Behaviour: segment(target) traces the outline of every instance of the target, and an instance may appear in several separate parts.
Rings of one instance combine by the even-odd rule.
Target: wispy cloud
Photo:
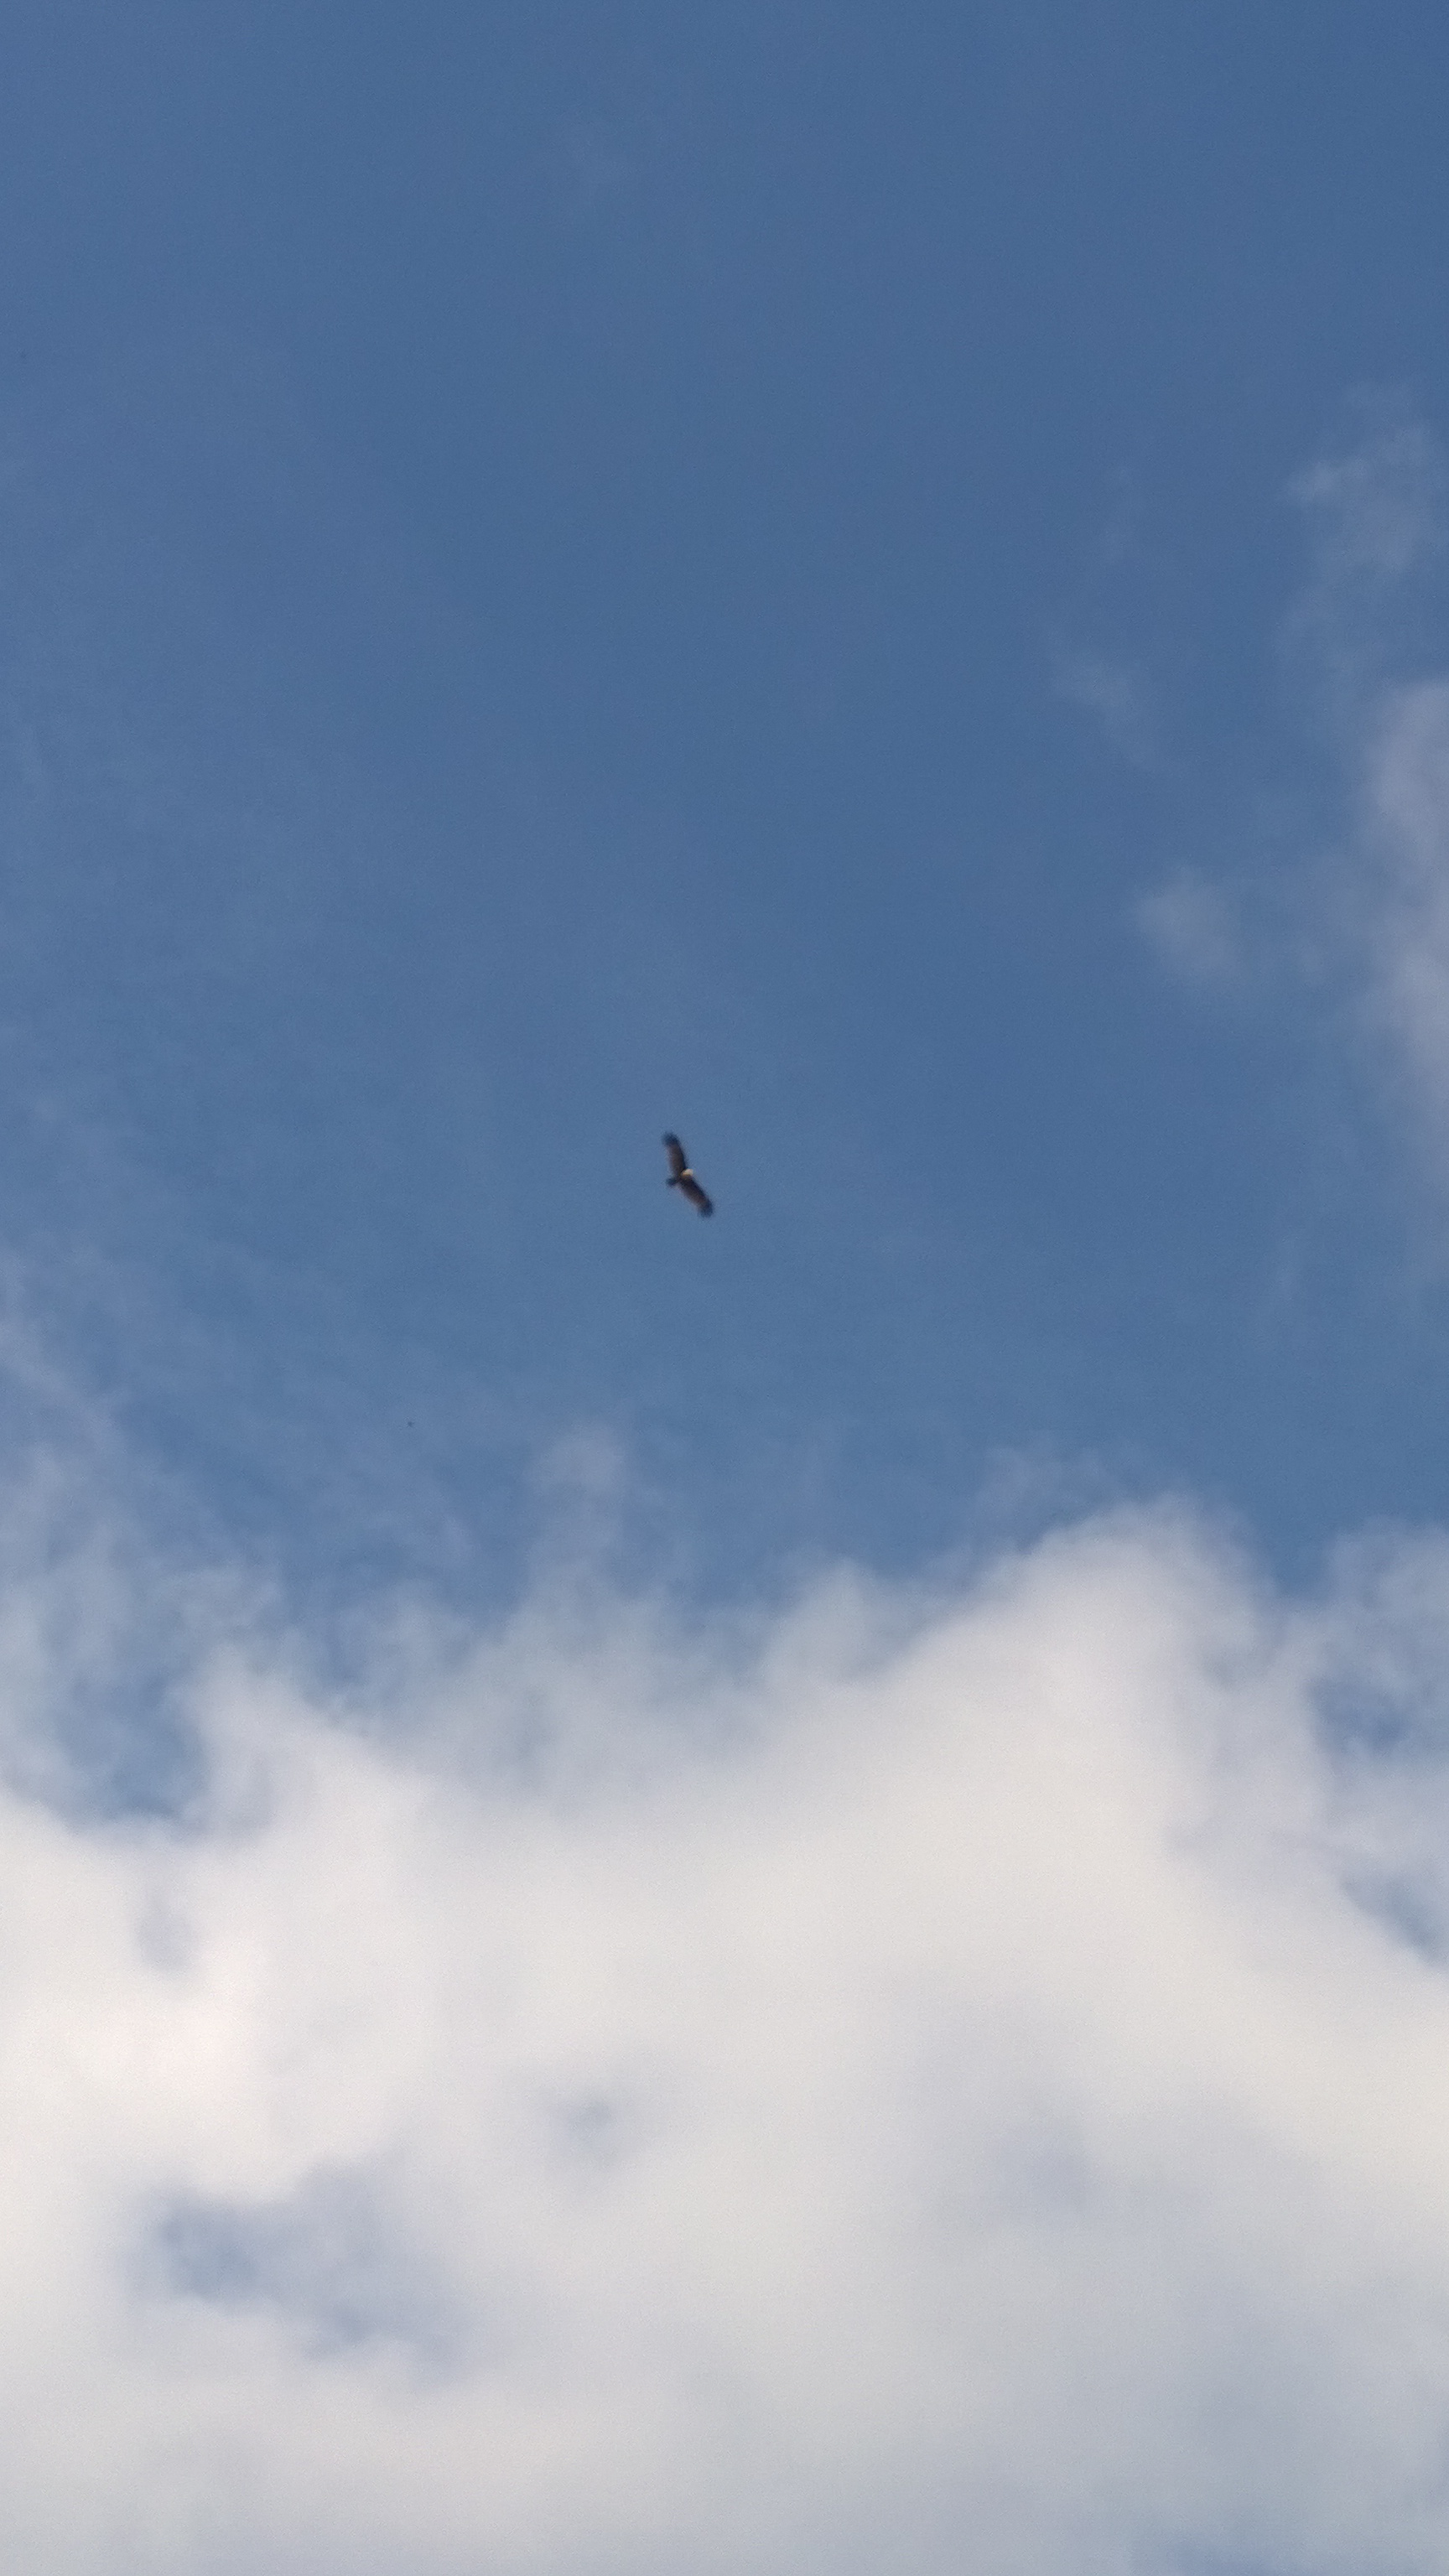
[[[1112,751],[1135,768],[1150,769],[1157,765],[1160,751],[1145,677],[1135,664],[1102,651],[1070,646],[1058,635],[1052,644],[1052,677],[1056,694],[1066,703],[1078,708],[1096,722]]]
[[[1310,577],[1287,623],[1289,651],[1302,658],[1311,689],[1325,696],[1339,725],[1360,717],[1410,630],[1415,586],[1443,557],[1449,523],[1449,472],[1440,442],[1400,395],[1366,391],[1351,404],[1339,444],[1293,479],[1288,496],[1302,514],[1310,546]]]
[[[1339,860],[1325,876],[1344,965],[1361,1019],[1390,1075],[1392,1092],[1438,1175],[1449,1180],[1449,679],[1437,578],[1449,543],[1449,466],[1439,441],[1401,404],[1378,399],[1358,405],[1358,440],[1298,476],[1291,494],[1310,522],[1311,578],[1286,630],[1293,661],[1327,713],[1330,746],[1347,780],[1347,810]]]
[[[1386,1043],[1415,1126],[1425,1138],[1439,1175],[1449,1181],[1449,678],[1437,678],[1384,692],[1366,752],[1362,788],[1362,824],[1353,889],[1363,942],[1365,1009],[1371,1027]]]
[[[1245,946],[1227,889],[1190,870],[1182,869],[1140,898],[1133,910],[1136,924],[1167,969],[1185,982],[1205,990],[1225,990],[1239,984],[1245,971]]]
[[[1296,712],[1306,717],[1328,766],[1313,795],[1298,795],[1296,822],[1274,821],[1269,851],[1214,873],[1181,866],[1134,905],[1133,918],[1163,966],[1201,991],[1227,990],[1252,978],[1285,989],[1305,982],[1334,1001],[1339,1029],[1436,1185],[1449,1183],[1449,651],[1441,576],[1449,560],[1449,462],[1437,437],[1397,396],[1365,395],[1349,406],[1344,436],[1288,487],[1308,534],[1307,574],[1281,634]]]
[[[132,1618],[108,1623],[118,1693],[187,1641],[180,1701],[199,1764],[167,1815],[105,1814],[14,1778],[0,1793],[0,1871],[6,1889],[0,2487],[7,2556],[33,2570],[324,2571],[861,2570],[1072,2576],[1111,2561],[1163,2576],[1197,2560],[1437,2570],[1449,2541],[1439,2466],[1449,2263],[1442,2141],[1449,2126],[1449,1546],[1403,1539],[1346,1557],[1322,1601],[1285,1602],[1193,1521],[1168,1510],[1086,1520],[934,1594],[836,1573],[771,1622],[695,1628],[580,1577],[477,1632],[413,1608],[345,1693],[308,1679],[306,1643],[131,1551]],[[14,1565],[0,1683],[21,1737],[46,1736],[70,1687],[63,1648],[14,1650],[39,1573]]]

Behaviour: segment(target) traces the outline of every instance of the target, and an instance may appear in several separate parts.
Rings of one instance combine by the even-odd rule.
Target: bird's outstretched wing
[[[713,1204],[690,1167],[682,1141],[673,1132],[665,1134],[663,1141],[671,1167],[667,1187],[678,1188],[703,1217],[713,1215]]]

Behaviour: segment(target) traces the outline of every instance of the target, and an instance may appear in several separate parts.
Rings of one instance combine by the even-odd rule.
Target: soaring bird
[[[668,1132],[663,1138],[671,1168],[666,1186],[679,1189],[703,1217],[713,1215],[713,1204],[699,1182],[688,1162],[684,1146],[676,1135]]]

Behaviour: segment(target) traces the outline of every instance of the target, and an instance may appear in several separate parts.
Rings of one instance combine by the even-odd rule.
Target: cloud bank
[[[1449,2552],[1449,1542],[1406,1536],[1347,1552],[1319,1598],[1280,1599],[1214,1533],[1167,1509],[1094,1518],[927,1593],[839,1572],[770,1619],[694,1624],[583,1578],[542,1582],[506,1622],[475,1632],[416,1603],[377,1630],[345,1686],[233,1587],[89,1542],[63,1572],[11,1547],[1,1672],[11,1752],[0,1807],[0,2048],[4,2071],[0,2507],[5,2562],[48,2576],[341,2576],[908,2571],[910,2576],[1201,2576],[1201,2570],[1438,2571]],[[75,1788],[72,1636],[95,1583],[87,1687],[155,1688],[193,1749],[188,1789],[155,1813],[120,1812]]]

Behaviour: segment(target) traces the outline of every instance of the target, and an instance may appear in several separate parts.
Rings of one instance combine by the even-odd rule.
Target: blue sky
[[[1291,478],[1353,435],[1343,406],[1367,385],[1443,427],[1441,38],[1433,12],[917,11],[562,9],[471,11],[17,12],[7,118],[6,523],[12,832],[5,973],[12,1240],[82,1267],[73,1325],[83,1363],[253,1544],[346,1557],[357,1533],[315,1486],[317,1453],[365,1448],[384,1489],[416,1475],[497,1567],[527,1456],[582,1416],[609,1426],[664,1485],[711,1582],[754,1581],[779,1551],[845,1548],[900,1565],[953,1542],[997,1451],[1046,1451],[1137,1488],[1182,1482],[1236,1511],[1295,1566],[1363,1514],[1440,1508],[1439,1295],[1405,1257],[1406,1220],[1329,999],[1280,973],[1226,1007],[1185,1001],[1133,932],[1133,905],[1174,872],[1280,883],[1341,829],[1346,785],[1281,648],[1309,569]],[[696,1241],[658,1193],[657,1133],[685,1132],[728,1220]],[[126,1274],[107,1315],[93,1265]]]
[[[831,1603],[937,1741],[937,1700],[904,1636],[994,1637],[1019,1678],[1055,1620],[1078,1641],[1086,1701],[1159,1715],[1151,1639],[1194,1709],[1221,1652],[1279,1752],[1242,1756],[1253,1853],[1312,1825],[1334,1899],[1433,1954],[1449,1912],[1405,1798],[1362,1746],[1435,1746],[1449,1448],[1449,164],[1449,30],[1429,6],[627,6],[17,5],[0,105],[0,1126],[12,1776],[94,1863],[194,1792],[224,1847],[238,1728],[290,1814],[281,1691],[346,1817],[357,1740],[463,1768],[464,1699],[517,1797],[548,1707],[590,1792],[659,1703],[690,1745],[743,1690],[742,1745],[832,1690]],[[182,2306],[218,2245],[237,2332],[296,2274],[302,2376],[376,2276],[387,2318],[446,2311],[470,2354],[479,2265],[408,2270],[368,2197],[413,2151],[361,2127],[234,2173],[208,2148],[138,2148],[157,2245],[188,2247]],[[1437,2566],[1444,2533],[1404,2509],[1391,2558],[1328,2556],[1303,2494],[1241,2463],[1220,2525],[1145,2433],[1136,2478],[1081,2436],[1101,2481],[999,2525],[984,2572]],[[965,2490],[891,2444],[904,2377],[841,2402],[884,2461],[860,2528],[916,2497],[910,2576],[958,2563]],[[1047,2129],[1130,2200],[1119,2086],[1073,2129],[1021,2037],[1002,2135]],[[537,2078],[551,2101],[643,2100],[666,2043],[624,1979],[611,2007],[633,2075]],[[645,2561],[581,2466],[547,2576]],[[844,2525],[777,2461],[761,2483],[802,2566],[848,2568]],[[451,2567],[399,2467],[377,2569]],[[1143,1891],[1158,1811],[1135,1753],[1111,1777]],[[704,1228],[663,1189],[662,1129],[680,1129],[719,1208]],[[250,2102],[267,2084],[224,1982],[202,1993]],[[315,2564],[316,2535],[284,2500],[246,2565]],[[131,2563],[100,2507],[53,2563],[102,2576]],[[229,2566],[237,2530],[177,2511],[176,2566]],[[262,1842],[244,1917],[263,1949],[292,1901]],[[1185,2004],[1230,1975],[1184,1895]],[[769,1765],[738,1793],[773,1851],[795,1792]],[[587,1947],[629,1915],[599,1823]],[[688,2576],[716,2564],[686,2504],[657,2545]],[[1297,2277],[1278,2286],[1285,2341],[1333,2330]],[[1258,2135],[1313,2132],[1311,2074],[1291,2112],[1251,2092]],[[1035,1794],[1024,1771],[1002,1809],[1030,1878]],[[399,1957],[426,1900],[391,1842]],[[847,2012],[868,1973],[847,1943],[818,1974]],[[1310,2450],[1339,2406],[1299,2389],[1283,2402]],[[511,2505],[458,2528],[510,2567]],[[1151,2354],[1123,2364],[1128,2414],[1153,2422]],[[1343,1926],[1304,1894],[1327,1992]],[[959,2008],[1011,2021],[1016,1968]],[[1192,2402],[1253,2326],[1250,2284]],[[720,1903],[701,1958],[745,1899],[716,1851]],[[694,1941],[663,1882],[649,1896],[663,1938]],[[816,1807],[798,1841],[807,1879],[831,1837]],[[1072,2430],[1023,2358],[1023,2405]],[[770,2100],[789,2030],[739,2095]],[[1060,2005],[1044,1963],[1019,2035]],[[1108,1649],[1092,1586],[1138,1642]]]

